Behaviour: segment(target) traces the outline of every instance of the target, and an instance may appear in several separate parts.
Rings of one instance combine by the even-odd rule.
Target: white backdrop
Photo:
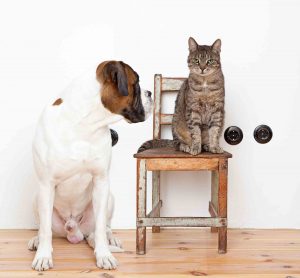
[[[35,228],[31,203],[36,188],[31,156],[31,144],[37,119],[46,102],[54,100],[56,95],[73,77],[107,59],[120,59],[128,63],[139,73],[142,86],[153,91],[153,74],[158,73],[168,76],[187,76],[187,38],[192,35],[201,44],[211,44],[217,37],[222,39],[222,58],[226,84],[226,126],[237,125],[244,130],[244,139],[239,146],[228,146],[222,138],[222,146],[234,156],[229,165],[229,227],[280,228],[300,228],[300,183],[299,160],[300,112],[299,108],[300,94],[300,39],[297,26],[300,26],[300,1],[277,1],[198,1],[137,1],[43,1],[1,1],[0,8],[0,117],[1,121],[0,154],[0,228]],[[113,149],[113,160],[111,170],[111,186],[116,198],[116,208],[113,226],[117,228],[133,228],[135,224],[135,161],[132,156],[140,144],[152,136],[152,120],[131,126],[124,122],[113,125],[121,140]],[[207,207],[210,194],[208,173],[165,173],[162,179],[163,215],[207,215]],[[260,145],[253,140],[253,129],[260,124],[269,124],[273,130],[274,136],[270,144]],[[165,111],[172,111],[173,98],[165,99]]]

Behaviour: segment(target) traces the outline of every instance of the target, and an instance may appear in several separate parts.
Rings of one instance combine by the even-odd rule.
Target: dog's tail
[[[125,250],[119,247],[112,245],[107,246],[109,247],[109,250],[113,253],[121,253],[125,252]]]
[[[176,143],[174,140],[166,139],[153,139],[155,140],[151,140],[144,142],[139,148],[137,153],[142,152],[149,149],[158,148],[164,148],[169,147],[171,148],[176,147],[177,144]]]

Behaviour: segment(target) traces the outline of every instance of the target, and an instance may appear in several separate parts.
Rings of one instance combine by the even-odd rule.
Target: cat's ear
[[[192,52],[196,50],[197,50],[198,45],[196,41],[191,36],[188,41],[189,47],[189,51]]]
[[[222,40],[218,39],[213,43],[212,48],[213,50],[219,53],[221,52],[221,41]]]

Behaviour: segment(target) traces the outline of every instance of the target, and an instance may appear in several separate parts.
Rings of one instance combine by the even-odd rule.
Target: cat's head
[[[189,47],[188,65],[190,72],[196,74],[205,76],[211,74],[215,72],[221,68],[220,56],[221,48],[221,40],[217,39],[211,46],[203,45],[199,45],[191,36],[188,41]]]

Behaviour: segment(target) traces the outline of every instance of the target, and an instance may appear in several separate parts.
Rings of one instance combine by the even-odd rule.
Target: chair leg
[[[146,250],[146,227],[140,226],[139,222],[139,218],[143,218],[146,217],[146,187],[147,181],[146,168],[146,164],[144,159],[138,159],[137,162],[137,219],[136,240],[136,253],[140,255],[141,255],[145,254]]]
[[[227,163],[227,159],[220,159],[219,162],[219,169],[218,190],[218,216],[220,217],[227,218],[227,167],[228,169]],[[227,226],[222,227],[218,228],[218,250],[220,254],[223,254],[227,252]]]
[[[152,174],[152,209],[159,203],[160,199],[160,171],[153,171]],[[158,226],[152,226],[152,233],[159,233],[160,231],[160,227]],[[158,211],[152,216],[157,217],[161,216],[160,215],[160,211]]]
[[[146,252],[146,227],[138,227],[136,231],[136,254],[140,255],[144,255]]]
[[[219,178],[218,171],[212,171],[211,174],[211,200],[209,203],[209,212],[212,218],[213,217],[217,217],[218,215],[218,196]],[[211,232],[214,233],[218,232],[218,228],[216,227],[211,227]]]
[[[218,250],[219,254],[225,254],[227,251],[227,227],[220,227],[222,228],[218,228]]]

